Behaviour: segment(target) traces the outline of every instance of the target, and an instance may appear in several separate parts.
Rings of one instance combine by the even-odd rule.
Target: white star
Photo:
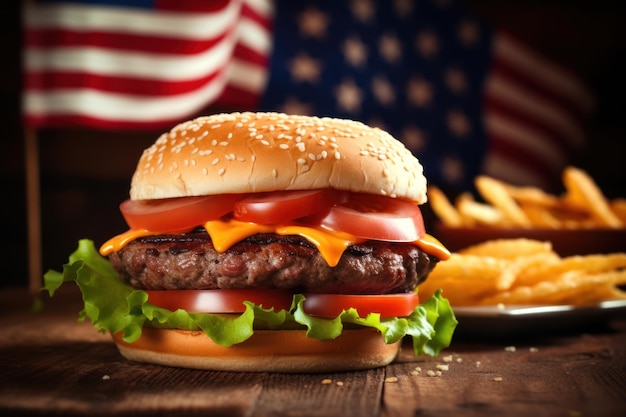
[[[401,136],[402,140],[409,149],[415,152],[419,152],[425,147],[426,143],[426,136],[422,130],[413,125],[407,125],[402,131]]]
[[[385,131],[389,131],[386,125],[382,119],[378,117],[373,117],[367,121],[367,125],[374,128],[378,128]]]
[[[352,66],[357,67],[362,67],[366,63],[368,54],[367,46],[357,37],[353,36],[346,39],[343,46],[343,52],[346,59]]]
[[[460,23],[458,30],[458,35],[460,40],[464,45],[469,46],[476,44],[479,40],[480,36],[480,32],[477,22],[467,20]]]
[[[414,7],[414,3],[413,0],[394,0],[394,8],[396,12],[397,15],[401,18],[405,18],[409,16],[413,11]]]
[[[281,110],[283,113],[295,115],[312,115],[313,113],[311,105],[304,103],[293,97],[288,97],[284,102],[281,108]]]
[[[304,53],[300,53],[291,60],[289,67],[292,79],[299,82],[308,82],[313,84],[318,83],[321,70],[319,61],[312,58],[308,55]]]
[[[430,84],[425,80],[419,77],[413,77],[409,82],[407,88],[407,98],[410,104],[416,107],[425,107],[429,106],[432,101],[434,93],[433,94],[433,89]]]
[[[372,82],[372,87],[373,93],[376,98],[382,105],[387,106],[391,105],[395,100],[395,92],[390,82],[385,78],[381,76],[375,76]]]
[[[336,99],[337,99],[338,108],[349,113],[357,113],[361,107],[363,94],[360,88],[355,83],[353,80],[349,79],[343,81],[335,90]]]
[[[350,7],[353,15],[360,21],[366,23],[371,21],[375,14],[375,6],[371,0],[352,0]]]
[[[455,68],[448,68],[445,73],[445,80],[446,84],[450,90],[458,94],[462,93],[467,91],[467,81],[464,72],[459,69]]]
[[[465,174],[465,170],[464,165],[460,159],[456,157],[448,156],[442,160],[440,169],[444,177],[451,183],[456,183],[462,180]]]
[[[436,34],[428,30],[424,30],[417,35],[416,42],[416,47],[419,52],[426,58],[431,58],[439,52],[439,42],[438,38]]]
[[[323,39],[326,35],[329,20],[327,15],[316,8],[311,7],[301,13],[299,17],[299,29],[302,35],[314,38]]]
[[[471,129],[471,125],[469,119],[465,114],[460,111],[453,110],[448,113],[447,118],[448,129],[456,136],[461,138],[466,136],[470,133]]]
[[[381,55],[387,62],[394,63],[398,61],[401,57],[402,53],[402,48],[400,43],[398,39],[395,35],[391,34],[385,34],[381,36],[379,43],[379,50]]]

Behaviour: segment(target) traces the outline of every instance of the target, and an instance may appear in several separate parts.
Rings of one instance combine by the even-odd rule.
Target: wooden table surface
[[[0,416],[26,415],[101,416],[117,415],[166,416],[214,415],[221,416],[482,416],[626,416],[626,318],[615,319],[599,330],[584,329],[557,335],[521,335],[513,339],[511,334],[501,339],[474,338],[462,335],[454,340],[453,345],[438,358],[422,357],[414,358],[408,345],[404,346],[398,360],[387,367],[365,371],[317,374],[232,373],[189,370],[129,362],[120,356],[110,337],[96,332],[89,323],[78,323],[76,319],[80,306],[80,295],[73,291],[62,291],[51,300],[46,299],[43,313],[30,313],[31,298],[25,289],[1,289],[0,294]]]

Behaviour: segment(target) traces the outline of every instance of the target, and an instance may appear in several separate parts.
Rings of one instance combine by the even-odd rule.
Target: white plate
[[[531,332],[546,333],[569,331],[585,331],[607,324],[610,320],[621,316],[626,318],[626,300],[610,300],[592,306],[578,307],[570,305],[533,306],[527,305],[497,306],[463,307],[454,307],[454,311],[459,323],[457,332],[464,335],[489,336],[507,336],[519,334],[527,335]]]

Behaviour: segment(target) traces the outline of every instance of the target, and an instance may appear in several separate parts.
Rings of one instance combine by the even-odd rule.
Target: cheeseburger
[[[130,230],[106,241],[97,251],[91,240],[82,240],[62,272],[49,271],[45,276],[45,286],[51,295],[63,282],[74,281],[81,288],[85,305],[83,312],[99,330],[110,332],[121,354],[130,360],[190,368],[236,371],[312,372],[364,369],[386,365],[396,357],[402,339],[411,336],[415,353],[435,355],[448,346],[457,322],[448,302],[438,292],[428,300],[420,300],[416,288],[449,252],[437,240],[425,233],[419,205],[426,201],[426,182],[421,164],[402,144],[386,132],[355,121],[268,113],[234,113],[202,117],[179,124],[143,152],[131,181],[130,198],[119,206]]]

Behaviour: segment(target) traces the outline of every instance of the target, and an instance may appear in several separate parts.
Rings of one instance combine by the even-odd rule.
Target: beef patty
[[[271,234],[259,234],[248,238],[222,253],[215,251],[209,236],[204,229],[197,229],[192,232],[180,235],[162,235],[143,237],[132,242],[119,251],[109,255],[109,259],[122,280],[139,289],[155,290],[196,289],[274,288],[319,293],[383,294],[388,293],[400,293],[412,291],[430,272],[438,260],[411,244],[371,241],[351,246],[345,251],[337,266],[329,267],[315,246],[300,236],[282,236]]]

